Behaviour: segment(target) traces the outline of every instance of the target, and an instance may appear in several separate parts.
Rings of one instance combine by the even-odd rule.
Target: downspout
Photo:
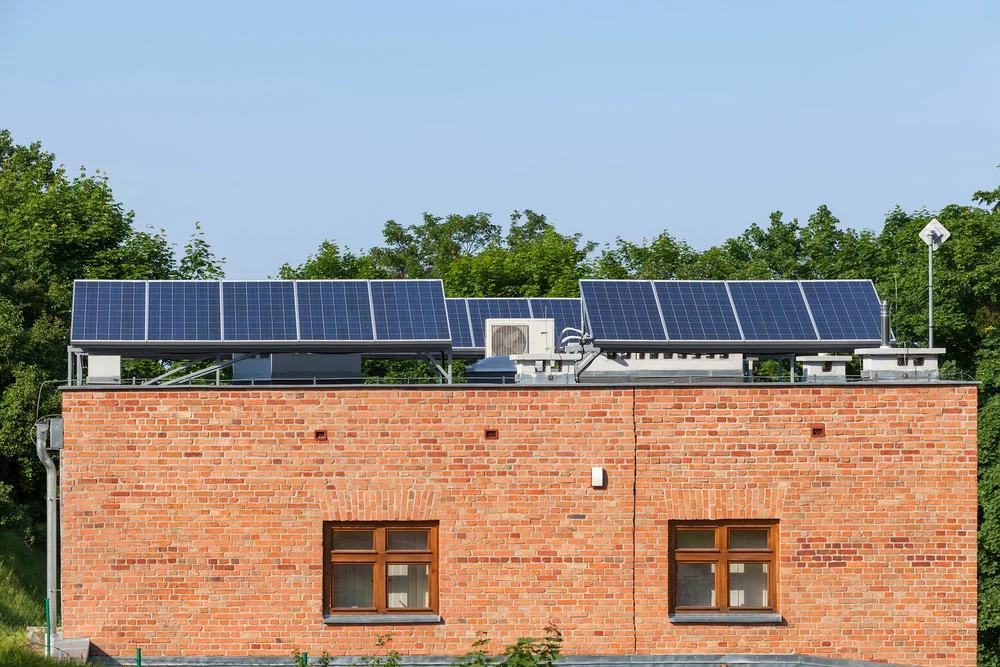
[[[50,421],[46,420],[36,424],[37,435],[36,442],[36,448],[37,454],[46,471],[46,594],[49,601],[48,608],[48,622],[51,628],[57,629],[58,611],[58,517],[57,480],[56,467],[47,450],[50,427]],[[50,651],[47,646],[47,656]]]

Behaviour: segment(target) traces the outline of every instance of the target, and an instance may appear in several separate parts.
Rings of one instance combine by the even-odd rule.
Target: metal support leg
[[[423,356],[428,363],[439,373],[444,383],[451,384],[451,373],[450,352],[449,355],[448,367],[447,371],[443,365],[443,359],[441,364],[436,360],[430,354],[424,353]]]
[[[217,365],[197,371],[191,373],[162,383],[162,386],[170,386],[187,382],[231,366],[243,360],[252,356],[257,353],[252,352],[241,355],[235,355],[232,359]]]
[[[161,383],[161,381],[171,376],[184,371],[211,358],[212,357],[204,357],[173,367],[164,373],[143,383],[145,385],[153,385]]]

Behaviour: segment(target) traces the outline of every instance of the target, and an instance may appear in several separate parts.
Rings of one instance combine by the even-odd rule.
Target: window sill
[[[674,613],[669,615],[669,621],[673,624],[716,624],[720,625],[737,624],[783,624],[784,620],[780,613],[753,612],[730,612],[726,613]]]
[[[328,625],[392,625],[415,624],[435,624],[443,622],[441,616],[436,614],[410,614],[399,613],[395,614],[337,614],[324,616],[324,623]]]

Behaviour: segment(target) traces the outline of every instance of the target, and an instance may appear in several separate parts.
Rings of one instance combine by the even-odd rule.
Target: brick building
[[[377,635],[391,630],[395,648],[406,655],[446,656],[464,653],[483,631],[497,644],[540,632],[551,621],[565,633],[564,654],[611,664],[620,656],[649,656],[647,663],[689,655],[692,665],[777,660],[796,665],[819,659],[972,667],[976,658],[976,388],[970,383],[872,383],[535,386],[68,387],[64,394],[65,444],[61,459],[63,628],[66,637],[89,637],[95,654],[123,658],[141,647],[145,658],[220,656],[285,659],[293,649],[342,656],[369,653]],[[604,469],[595,487],[593,468]]]

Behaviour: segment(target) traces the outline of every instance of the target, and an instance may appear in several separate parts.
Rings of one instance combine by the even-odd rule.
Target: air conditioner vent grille
[[[494,326],[491,331],[491,348],[495,356],[502,356],[524,354],[529,351],[529,326],[522,324],[505,324]]]

